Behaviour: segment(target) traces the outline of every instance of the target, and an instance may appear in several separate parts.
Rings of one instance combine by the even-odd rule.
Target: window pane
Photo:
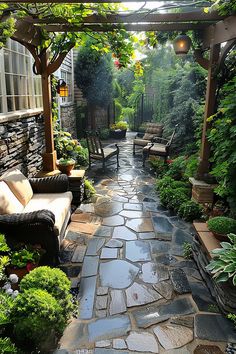
[[[7,104],[8,110],[9,112],[14,110],[13,97],[7,97]]]
[[[5,72],[10,72],[10,70],[9,59],[10,55],[9,51],[8,51],[4,49],[4,60]]]
[[[11,94],[11,83],[10,85],[11,81],[11,76],[8,74],[5,75],[6,85],[6,94],[9,95]]]

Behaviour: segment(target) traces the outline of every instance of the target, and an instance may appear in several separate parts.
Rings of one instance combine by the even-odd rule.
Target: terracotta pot
[[[69,176],[75,165],[75,163],[67,165],[62,164],[61,166],[58,162],[57,164],[57,167],[62,173],[67,175]]]

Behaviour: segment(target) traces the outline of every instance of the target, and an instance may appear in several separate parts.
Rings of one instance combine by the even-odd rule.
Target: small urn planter
[[[68,175],[69,177],[70,175],[72,170],[74,169],[75,165],[75,160],[71,159],[59,159],[61,160],[57,160],[56,164],[58,169],[64,174]]]

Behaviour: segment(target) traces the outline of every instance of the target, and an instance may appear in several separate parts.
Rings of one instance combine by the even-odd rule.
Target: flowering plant
[[[127,130],[128,126],[128,124],[126,122],[122,121],[115,123],[111,125],[110,126],[110,130],[114,131],[117,130]]]

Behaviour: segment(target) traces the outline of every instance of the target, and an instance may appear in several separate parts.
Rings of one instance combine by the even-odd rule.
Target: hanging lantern
[[[68,97],[69,91],[68,86],[67,86],[65,81],[63,79],[59,79],[61,80],[58,80],[58,83],[56,89],[57,87],[57,92],[60,96],[61,97]]]
[[[178,36],[174,39],[173,45],[176,55],[186,55],[188,52],[191,46],[191,41],[190,37],[184,34],[182,34]]]

